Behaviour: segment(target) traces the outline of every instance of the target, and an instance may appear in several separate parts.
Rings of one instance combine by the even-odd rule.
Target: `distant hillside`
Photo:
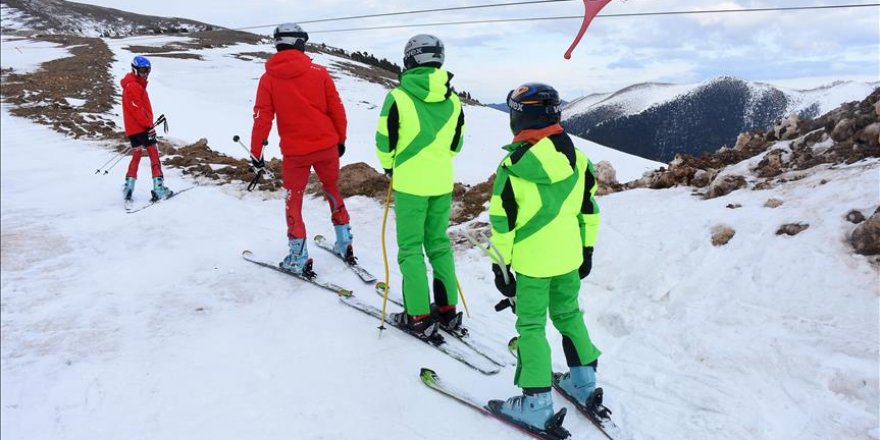
[[[92,37],[117,37],[137,35],[147,35],[173,33],[186,33],[217,30],[223,28],[188,19],[158,17],[131,13],[115,9],[60,0],[4,0],[0,3],[3,7],[3,31],[21,28],[31,29],[53,34],[62,34]]]
[[[563,114],[563,125],[571,132],[587,139],[633,154],[654,160],[667,162],[680,153],[698,155],[703,152],[712,151],[723,145],[733,145],[739,133],[767,129],[776,121],[793,112],[804,118],[815,118],[845,102],[865,99],[878,84],[874,83],[842,82],[811,90],[788,90],[761,83],[749,82],[730,77],[721,77],[696,85],[679,85],[656,83],[648,83],[631,86],[611,94],[594,94],[574,101],[565,108]]]

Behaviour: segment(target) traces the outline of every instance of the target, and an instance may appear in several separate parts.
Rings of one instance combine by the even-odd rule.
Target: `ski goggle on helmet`
[[[284,23],[277,26],[274,31],[273,36],[276,48],[283,47],[291,47],[304,50],[305,44],[309,38],[308,34],[297,23]]]
[[[507,105],[513,111],[534,114],[553,115],[557,115],[561,113],[561,108],[559,94],[553,87],[542,83],[526,83],[510,91],[507,97]]]
[[[507,97],[507,104],[510,109],[510,128],[514,134],[526,129],[540,129],[559,122],[561,118],[561,105],[558,92],[551,86],[541,83],[526,83],[510,91]]]
[[[137,74],[142,75],[148,75],[151,71],[151,64],[149,60],[145,57],[141,56],[136,56],[131,63],[132,71]]]

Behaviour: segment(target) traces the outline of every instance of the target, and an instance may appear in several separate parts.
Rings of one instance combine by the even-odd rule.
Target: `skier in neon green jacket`
[[[545,84],[528,83],[510,92],[507,99],[514,141],[503,148],[509,152],[497,169],[489,210],[493,243],[503,260],[493,264],[496,286],[508,299],[506,304],[515,305],[516,327],[519,334],[518,359],[514,382],[523,389],[523,394],[506,400],[489,402],[494,410],[518,421],[540,428],[554,415],[550,391],[552,380],[550,349],[545,333],[547,313],[563,337],[562,344],[570,371],[558,378],[560,385],[582,404],[587,405],[595,387],[595,369],[600,352],[591,341],[578,304],[579,281],[589,274],[599,221],[599,210],[594,197],[597,185],[592,164],[586,155],[576,148],[559,123],[561,114],[559,96],[555,89]]]
[[[383,169],[392,179],[394,194],[399,266],[403,277],[402,288],[406,312],[391,316],[409,331],[425,338],[443,339],[437,332],[439,326],[451,331],[461,331],[461,312],[457,312],[457,283],[451,245],[447,235],[453,188],[453,159],[461,149],[464,120],[461,103],[449,84],[453,75],[441,68],[444,60],[444,47],[440,40],[430,35],[416,35],[408,41],[404,51],[404,70],[400,76],[400,85],[387,94],[380,116],[376,135],[377,155]],[[432,269],[433,281],[429,284],[424,256],[428,256]],[[430,300],[431,287],[434,294],[433,308]]]

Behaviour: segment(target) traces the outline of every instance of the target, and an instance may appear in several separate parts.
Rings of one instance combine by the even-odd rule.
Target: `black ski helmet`
[[[510,91],[507,98],[507,104],[509,108],[511,130],[516,134],[525,129],[539,129],[561,122],[561,106],[558,92],[551,86],[541,83],[526,83]]]
[[[405,69],[408,69],[419,66],[428,66],[440,68],[444,61],[444,46],[441,40],[433,35],[424,34],[420,34],[412,37],[407,43],[404,49],[404,56],[403,61]]]
[[[305,44],[309,38],[308,34],[296,23],[284,23],[277,26],[274,31],[273,36],[276,48],[279,52],[286,49],[297,49],[301,51],[305,51]]]

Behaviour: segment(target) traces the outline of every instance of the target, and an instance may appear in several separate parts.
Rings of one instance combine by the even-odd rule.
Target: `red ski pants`
[[[155,145],[148,145],[146,148],[151,163],[152,177],[158,177],[162,176],[161,165],[158,150]],[[143,152],[143,148],[138,146],[139,147],[133,147],[132,152],[132,158],[127,171],[126,177],[137,178],[138,168]]]
[[[286,215],[288,230],[288,238],[306,238],[306,230],[302,215],[302,204],[304,192],[312,167],[314,169],[323,187],[324,195],[330,207],[332,224],[337,225],[349,224],[349,215],[338,189],[339,167],[339,158],[337,146],[301,156],[283,156],[283,186],[287,190],[286,205]]]

